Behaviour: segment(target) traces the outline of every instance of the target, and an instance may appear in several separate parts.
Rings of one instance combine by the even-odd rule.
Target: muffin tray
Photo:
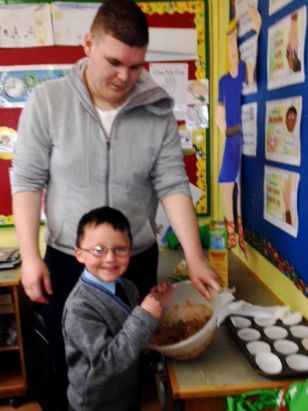
[[[301,313],[291,312],[281,320],[276,320],[272,318],[255,318],[250,316],[246,316],[233,314],[226,318],[225,323],[229,330],[253,368],[257,373],[268,378],[279,378],[304,376],[308,376],[308,321],[302,319]]]

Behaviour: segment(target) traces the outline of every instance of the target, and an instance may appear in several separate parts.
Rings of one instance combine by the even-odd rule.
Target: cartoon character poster
[[[222,190],[225,219],[225,223],[228,235],[228,249],[234,248],[237,245],[235,232],[238,231],[238,240],[241,250],[246,253],[241,207],[241,183],[240,179],[242,148],[242,124],[241,111],[243,86],[246,81],[252,84],[255,80],[255,67],[256,59],[249,60],[246,62],[241,59],[238,46],[238,22],[235,18],[230,21],[227,33],[227,45],[229,61],[229,71],[221,77],[219,81],[218,94],[218,103],[216,115],[216,122],[221,132],[225,137],[225,144],[220,169],[219,180]],[[241,8],[246,7],[246,11],[250,18],[251,25],[249,30],[254,30],[257,39],[261,26],[261,18],[259,12],[255,7],[241,3]],[[236,201],[234,201],[234,193],[236,193]],[[237,206],[234,210],[234,202]]]

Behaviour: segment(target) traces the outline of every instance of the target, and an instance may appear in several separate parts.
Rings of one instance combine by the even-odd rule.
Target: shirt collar
[[[113,294],[115,294],[115,282],[106,282],[96,277],[85,269],[83,273],[84,277],[87,281],[104,287],[105,288]]]

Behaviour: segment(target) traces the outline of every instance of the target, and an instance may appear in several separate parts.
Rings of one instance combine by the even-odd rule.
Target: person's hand
[[[171,299],[172,295],[173,295],[174,289],[173,285],[170,283],[165,282],[159,284],[152,288],[150,292],[151,296],[158,300],[162,307],[163,308],[168,304]]]
[[[23,260],[21,269],[22,277],[22,284],[27,295],[32,301],[42,303],[48,303],[48,295],[52,295],[52,288],[50,280],[50,275],[46,265],[42,259],[38,257],[38,258]]]
[[[174,290],[172,284],[168,283],[162,283],[152,288],[150,293],[145,297],[141,304],[142,308],[150,313],[155,319],[160,319],[162,315],[163,309],[168,303],[170,300]]]
[[[211,300],[217,292],[221,291],[222,287],[221,282],[218,275],[210,266],[205,259],[197,261],[196,259],[193,263],[188,263],[188,275],[191,281],[194,286],[206,299]]]

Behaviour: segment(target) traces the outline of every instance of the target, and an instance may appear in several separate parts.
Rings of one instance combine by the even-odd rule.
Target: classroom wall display
[[[221,132],[225,137],[224,149],[222,157],[218,181],[222,189],[222,193],[224,214],[224,218],[227,231],[227,245],[229,249],[235,248],[238,242],[240,249],[246,254],[241,204],[241,164],[243,133],[242,128],[242,101],[243,87],[245,83],[252,87],[251,91],[256,90],[255,69],[256,65],[257,45],[259,35],[262,22],[261,17],[256,6],[244,4],[240,3],[242,9],[244,6],[250,21],[245,30],[249,30],[249,34],[253,34],[252,38],[255,44],[254,48],[253,59],[248,58],[248,53],[245,54],[246,60],[242,59],[241,50],[238,43],[239,31],[239,22],[237,18],[232,18],[229,23],[226,29],[228,64],[228,70],[220,78],[218,84],[218,102],[216,110],[216,123]],[[234,234],[237,229],[238,237]]]
[[[72,65],[33,65],[23,66],[0,66],[0,107],[4,108],[15,107],[24,107],[24,106],[34,87],[45,81],[61,78],[68,72]]]
[[[268,32],[268,41],[267,50],[268,48],[267,61],[268,90],[284,86],[303,82],[305,79],[304,51],[306,38],[306,22],[307,6],[295,10],[269,27]]]
[[[241,57],[241,59],[245,62],[247,67],[251,66],[254,67],[256,66],[257,55],[258,49],[258,35],[253,35],[253,36],[244,41],[239,45],[239,49]],[[243,94],[251,94],[257,92],[257,79],[254,71],[253,74],[253,78],[248,82],[243,84]]]
[[[206,216],[210,214],[210,173],[209,106],[208,80],[209,76],[208,37],[208,7],[207,0],[187,1],[142,1],[138,3],[147,16],[150,27],[150,43],[145,67],[150,70],[175,99],[175,113],[179,127],[179,135],[181,139],[186,170],[190,181],[196,211],[198,215]],[[1,4],[0,21],[0,52],[1,63],[0,72],[1,91],[0,96],[0,124],[2,153],[8,149],[4,144],[14,145],[11,137],[9,143],[4,131],[10,129],[16,131],[21,111],[32,89],[41,82],[64,75],[74,62],[85,55],[80,44],[82,36],[79,27],[87,27],[98,6],[95,2],[40,2],[36,4],[30,1],[21,4],[16,0],[16,5],[10,0],[10,4]],[[0,156],[0,227],[13,224],[11,195],[9,181],[9,170],[11,166],[11,156]],[[37,41],[38,35],[33,17],[25,19],[28,13],[37,12],[45,41]],[[15,18],[5,22],[4,15],[10,15],[13,9]],[[49,19],[54,23],[50,31]],[[84,24],[80,24],[84,15]]]
[[[303,257],[303,250],[308,250],[308,220],[307,216],[308,200],[308,162],[305,153],[308,153],[308,115],[308,100],[304,97],[308,96],[307,65],[308,52],[306,16],[307,0],[279,1],[264,0],[258,3],[258,9],[262,18],[262,25],[258,45],[257,68],[257,92],[242,96],[242,105],[257,104],[257,122],[256,155],[242,155],[242,208],[245,231],[245,240],[272,263],[296,285],[308,297],[308,260]],[[298,41],[292,41],[301,62],[301,69],[297,73],[289,67],[286,54],[290,28],[292,21],[297,24]],[[285,202],[290,200],[291,212],[286,214]],[[287,127],[286,117],[289,107],[292,114]],[[234,9],[234,1],[230,0],[230,14]],[[292,127],[291,122],[293,122],[294,130],[292,136],[288,134]],[[278,60],[283,65],[284,71],[277,64]],[[274,3],[277,7],[274,13],[273,9]],[[244,36],[239,42],[246,41]],[[292,106],[297,110],[295,121],[295,111]],[[270,5],[272,13],[268,13]],[[270,83],[275,87],[267,87]],[[276,66],[272,64],[276,60]],[[296,36],[291,35],[293,40]]]
[[[300,131],[302,107],[302,97],[300,96],[266,102],[266,117],[265,128],[266,126],[265,137],[266,141],[265,146],[266,159],[283,163],[294,165],[300,165],[301,159],[301,146]]]
[[[52,22],[50,6],[49,4],[0,4],[0,47],[12,48],[21,47],[32,47],[49,46],[54,44],[53,37]]]
[[[11,160],[13,156],[14,146],[17,139],[17,134],[16,130],[13,129],[8,127],[1,127],[0,125],[0,159],[5,160]]]
[[[238,21],[238,36],[241,37],[248,33],[251,29],[252,19],[248,9],[248,6],[252,6],[256,8],[258,8],[258,0],[236,0],[234,1],[235,11],[235,16]]]
[[[243,143],[242,154],[249,156],[257,156],[257,112],[258,107],[256,102],[247,104],[243,104],[241,108],[242,133],[243,139]]]
[[[298,188],[300,176],[298,173],[268,166],[265,166],[264,183],[264,218],[270,222],[288,233],[294,237],[297,237],[298,229],[297,197],[298,193]]]
[[[53,26],[53,40],[55,45],[68,46],[66,45],[77,46],[83,43],[84,36],[88,31],[95,14],[101,3],[89,2],[81,3],[73,2],[56,2],[51,4],[51,14]]]
[[[269,15],[275,14],[274,13],[293,1],[294,0],[269,0]]]

